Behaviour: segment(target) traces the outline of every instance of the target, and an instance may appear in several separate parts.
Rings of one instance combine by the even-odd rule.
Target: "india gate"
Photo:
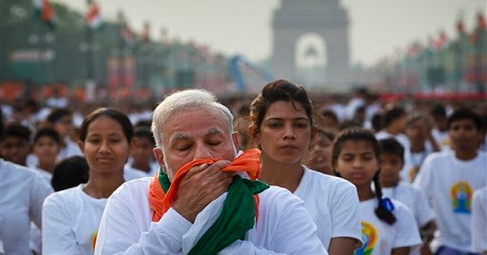
[[[350,59],[349,48],[349,21],[347,11],[340,5],[339,0],[281,0],[281,5],[274,11],[272,22],[273,35],[271,65],[272,74],[276,77],[290,79],[314,88],[326,87],[332,89],[348,86],[349,64]]]

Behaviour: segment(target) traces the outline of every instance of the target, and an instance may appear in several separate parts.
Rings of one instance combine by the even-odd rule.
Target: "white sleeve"
[[[36,172],[33,179],[33,186],[30,191],[31,191],[30,196],[31,198],[29,208],[29,214],[30,218],[39,229],[42,229],[42,218],[43,202],[49,195],[53,193],[53,190],[50,184],[38,174]]]
[[[424,226],[435,218],[433,209],[432,208],[429,203],[423,190],[422,190],[415,188],[416,190],[417,195],[415,201],[416,205],[415,206],[416,211],[414,213],[415,218],[420,228],[424,227]]]
[[[272,238],[272,251],[262,247],[255,246],[252,242],[237,240],[229,246],[218,253],[221,255],[245,255],[249,254],[260,255],[285,254],[305,255],[318,254],[323,254],[328,255],[328,253],[319,239],[316,234],[317,229],[305,208],[303,201],[293,195],[288,204],[283,210],[282,217],[273,220],[278,221],[277,229],[275,230],[275,234]]]
[[[350,185],[339,185],[342,187],[339,192],[336,193],[333,200],[333,204],[330,209],[331,211],[332,226],[333,230],[331,238],[340,237],[350,237],[355,239],[362,244],[361,231],[361,227],[359,213],[359,201],[357,192],[355,187],[353,184],[346,182]]]
[[[137,255],[150,254],[181,254],[182,249],[181,244],[183,234],[190,228],[191,223],[171,208],[166,212],[159,222],[153,223],[148,231],[142,232],[140,225],[136,219],[140,219],[133,214],[137,212],[129,207],[134,202],[127,198],[124,198],[124,193],[122,189],[120,193],[114,194],[108,199],[106,207],[103,214],[98,232],[97,240],[95,248],[95,255],[116,254]]]
[[[421,166],[418,174],[415,179],[413,183],[413,186],[418,188],[423,191],[430,205],[430,207],[433,207],[433,197],[431,185],[431,176],[433,168],[433,160],[434,162],[432,155],[429,155]]]
[[[42,219],[43,223],[42,234],[42,249],[44,255],[79,254],[83,254],[77,243],[75,234],[70,226],[71,216],[66,212],[64,204],[62,201],[62,196],[58,193],[54,193],[46,199],[43,208],[43,215]]]
[[[394,201],[395,207],[396,207],[395,211],[396,221],[393,226],[396,228],[396,235],[394,239],[393,248],[408,247],[414,248],[422,243],[417,225],[410,210],[404,205],[400,204],[400,202]]]
[[[474,193],[472,204],[471,230],[472,232],[472,247],[473,251],[479,253],[487,251],[487,228],[486,230],[487,222],[487,187]]]

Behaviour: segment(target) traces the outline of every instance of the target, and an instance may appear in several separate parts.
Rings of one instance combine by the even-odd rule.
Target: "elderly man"
[[[173,94],[166,98],[154,111],[152,127],[156,142],[155,155],[162,169],[152,178],[145,178],[125,183],[109,198],[100,226],[96,243],[95,254],[308,254],[328,254],[315,234],[316,228],[301,201],[286,190],[278,187],[271,187],[255,179],[258,175],[258,150],[245,152],[241,155],[237,154],[238,134],[233,129],[233,117],[229,109],[217,102],[214,94],[201,90],[185,90]]]

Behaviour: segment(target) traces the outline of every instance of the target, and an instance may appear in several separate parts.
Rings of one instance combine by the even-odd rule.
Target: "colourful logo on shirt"
[[[471,210],[471,203],[473,191],[468,182],[456,182],[452,187],[450,191],[450,197],[454,212],[459,213],[461,213],[470,214]]]
[[[97,229],[92,235],[91,241],[92,245],[93,251],[95,250],[96,241],[97,237]]]
[[[414,179],[415,181],[415,178],[419,170],[419,166],[415,166],[411,168],[408,173],[409,180],[413,181]]]
[[[363,246],[355,251],[354,255],[368,255],[372,254],[374,248],[377,242],[378,236],[378,234],[376,228],[371,224],[367,222],[363,221],[361,222],[362,228],[362,236]]]

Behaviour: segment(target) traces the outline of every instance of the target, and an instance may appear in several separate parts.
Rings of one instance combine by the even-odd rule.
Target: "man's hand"
[[[210,165],[204,164],[195,166],[189,170],[180,182],[179,190],[173,202],[172,207],[175,210],[189,221],[193,223],[198,213],[202,211],[208,204],[217,198],[222,194],[227,191],[232,182],[234,173],[228,172],[223,172],[220,170],[231,162],[222,159]]]

